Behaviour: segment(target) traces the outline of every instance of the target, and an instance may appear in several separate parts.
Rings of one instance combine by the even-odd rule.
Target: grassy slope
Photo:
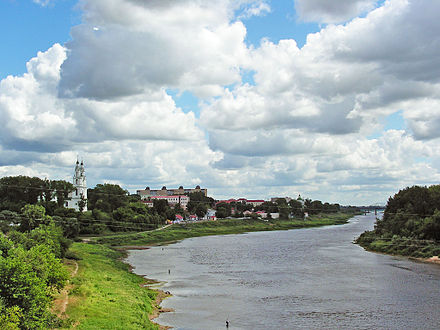
[[[109,244],[114,246],[133,245],[148,245],[176,241],[186,238],[213,235],[236,234],[255,231],[263,231],[282,230],[340,224],[346,223],[348,219],[354,215],[339,213],[330,215],[310,217],[307,221],[299,220],[273,220],[269,221],[255,220],[230,219],[174,225],[163,230],[131,234],[126,234],[102,237],[96,239],[97,243]]]
[[[152,313],[154,302],[157,292],[141,286],[146,280],[128,271],[130,267],[119,260],[124,254],[102,245],[79,243],[75,243],[70,249],[82,259],[78,261],[79,267],[77,275],[72,279],[73,289],[69,295],[69,304],[66,312],[73,324],[79,329],[158,329],[158,326],[152,323],[148,316]]]

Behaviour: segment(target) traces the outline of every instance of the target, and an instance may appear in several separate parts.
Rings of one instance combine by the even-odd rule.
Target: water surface
[[[401,258],[367,252],[351,242],[362,232],[373,227],[374,215],[355,217],[346,225],[294,230],[192,238],[175,244],[143,250],[130,251],[128,261],[134,268],[134,272],[163,282],[162,289],[174,294],[162,303],[163,308],[173,308],[175,312],[162,314],[156,321],[161,324],[181,329],[224,329],[227,318],[231,323],[230,329],[316,329],[327,328],[336,329],[440,329],[440,266],[420,263]]]

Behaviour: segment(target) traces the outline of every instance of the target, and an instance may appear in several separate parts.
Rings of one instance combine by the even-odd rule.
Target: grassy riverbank
[[[384,253],[394,255],[398,255],[419,258],[429,258],[433,256],[440,256],[440,243],[430,240],[421,240],[413,238],[404,237],[397,235],[379,235],[373,231],[367,231],[362,234],[355,242],[369,251]]]
[[[187,238],[214,235],[237,234],[256,231],[266,231],[283,230],[331,225],[342,224],[347,222],[354,215],[351,213],[339,213],[335,214],[331,214],[315,216],[311,216],[306,220],[283,220],[273,219],[268,221],[247,219],[230,219],[173,225],[166,229],[139,233],[107,236],[96,238],[95,242],[115,246],[125,246],[148,245],[158,244],[178,241]]]
[[[156,297],[159,292],[144,287],[146,280],[130,272],[129,266],[121,261],[123,253],[102,245],[95,244],[75,243],[69,250],[81,259],[77,261],[79,266],[77,274],[71,279],[72,287],[69,293],[69,298],[66,313],[68,317],[66,324],[79,329],[160,329],[157,325],[152,323],[149,319],[149,315],[153,313]]]
[[[307,221],[299,220],[273,220],[269,221],[232,219],[178,225],[174,225],[162,230],[132,234],[115,235],[96,238],[90,242],[96,244],[74,243],[69,253],[78,256],[78,271],[71,281],[72,286],[70,290],[67,308],[65,313],[68,317],[66,324],[79,329],[159,329],[159,326],[150,321],[149,317],[157,312],[163,293],[145,287],[147,280],[130,272],[130,266],[120,261],[124,256],[124,252],[116,251],[108,246],[136,246],[166,243],[177,241],[185,238],[212,235],[235,234],[256,231],[268,231],[342,224],[347,222],[354,214],[339,213],[330,215],[310,217]]]

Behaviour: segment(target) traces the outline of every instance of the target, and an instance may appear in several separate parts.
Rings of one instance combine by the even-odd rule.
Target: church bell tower
[[[80,164],[78,160],[76,161],[75,172],[73,178],[73,183],[74,189],[69,195],[70,199],[67,203],[67,208],[72,208],[77,211],[81,211],[81,204],[83,204],[82,211],[87,211],[87,189],[85,172],[83,160]]]

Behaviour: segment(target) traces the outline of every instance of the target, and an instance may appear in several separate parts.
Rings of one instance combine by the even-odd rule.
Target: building
[[[233,203],[243,203],[247,205],[251,205],[254,207],[262,205],[265,201],[263,200],[250,200],[243,198],[239,198],[241,199],[235,199],[221,200],[216,203],[216,205],[222,203],[228,204]]]
[[[206,214],[205,217],[208,220],[216,220],[216,210],[212,209],[208,209]]]
[[[251,205],[254,207],[262,205],[265,201],[263,200],[246,200],[246,204]]]
[[[84,164],[82,160],[81,165],[77,159],[75,169],[75,173],[73,177],[73,182],[74,190],[68,194],[68,198],[65,205],[67,209],[68,208],[74,209],[77,211],[87,211],[87,191],[86,180]]]
[[[187,206],[188,202],[189,204],[190,199],[188,196],[182,195],[172,195],[168,196],[149,196],[148,199],[143,199],[142,202],[144,202],[147,206],[152,207],[153,205],[153,201],[156,200],[160,200],[162,199],[167,201],[170,206],[174,206],[178,204],[182,207],[182,209],[186,210]]]
[[[141,200],[145,200],[153,196],[164,196],[183,195],[191,193],[201,192],[205,196],[207,196],[207,189],[203,189],[198,185],[193,189],[186,189],[181,186],[179,188],[175,189],[167,189],[165,185],[159,190],[150,189],[150,187],[147,187],[143,190],[137,190],[137,194],[141,197]]]
[[[288,203],[293,199],[289,197],[274,197],[273,199],[272,197],[270,201],[273,203],[275,203],[279,200],[285,200],[287,204]]]

